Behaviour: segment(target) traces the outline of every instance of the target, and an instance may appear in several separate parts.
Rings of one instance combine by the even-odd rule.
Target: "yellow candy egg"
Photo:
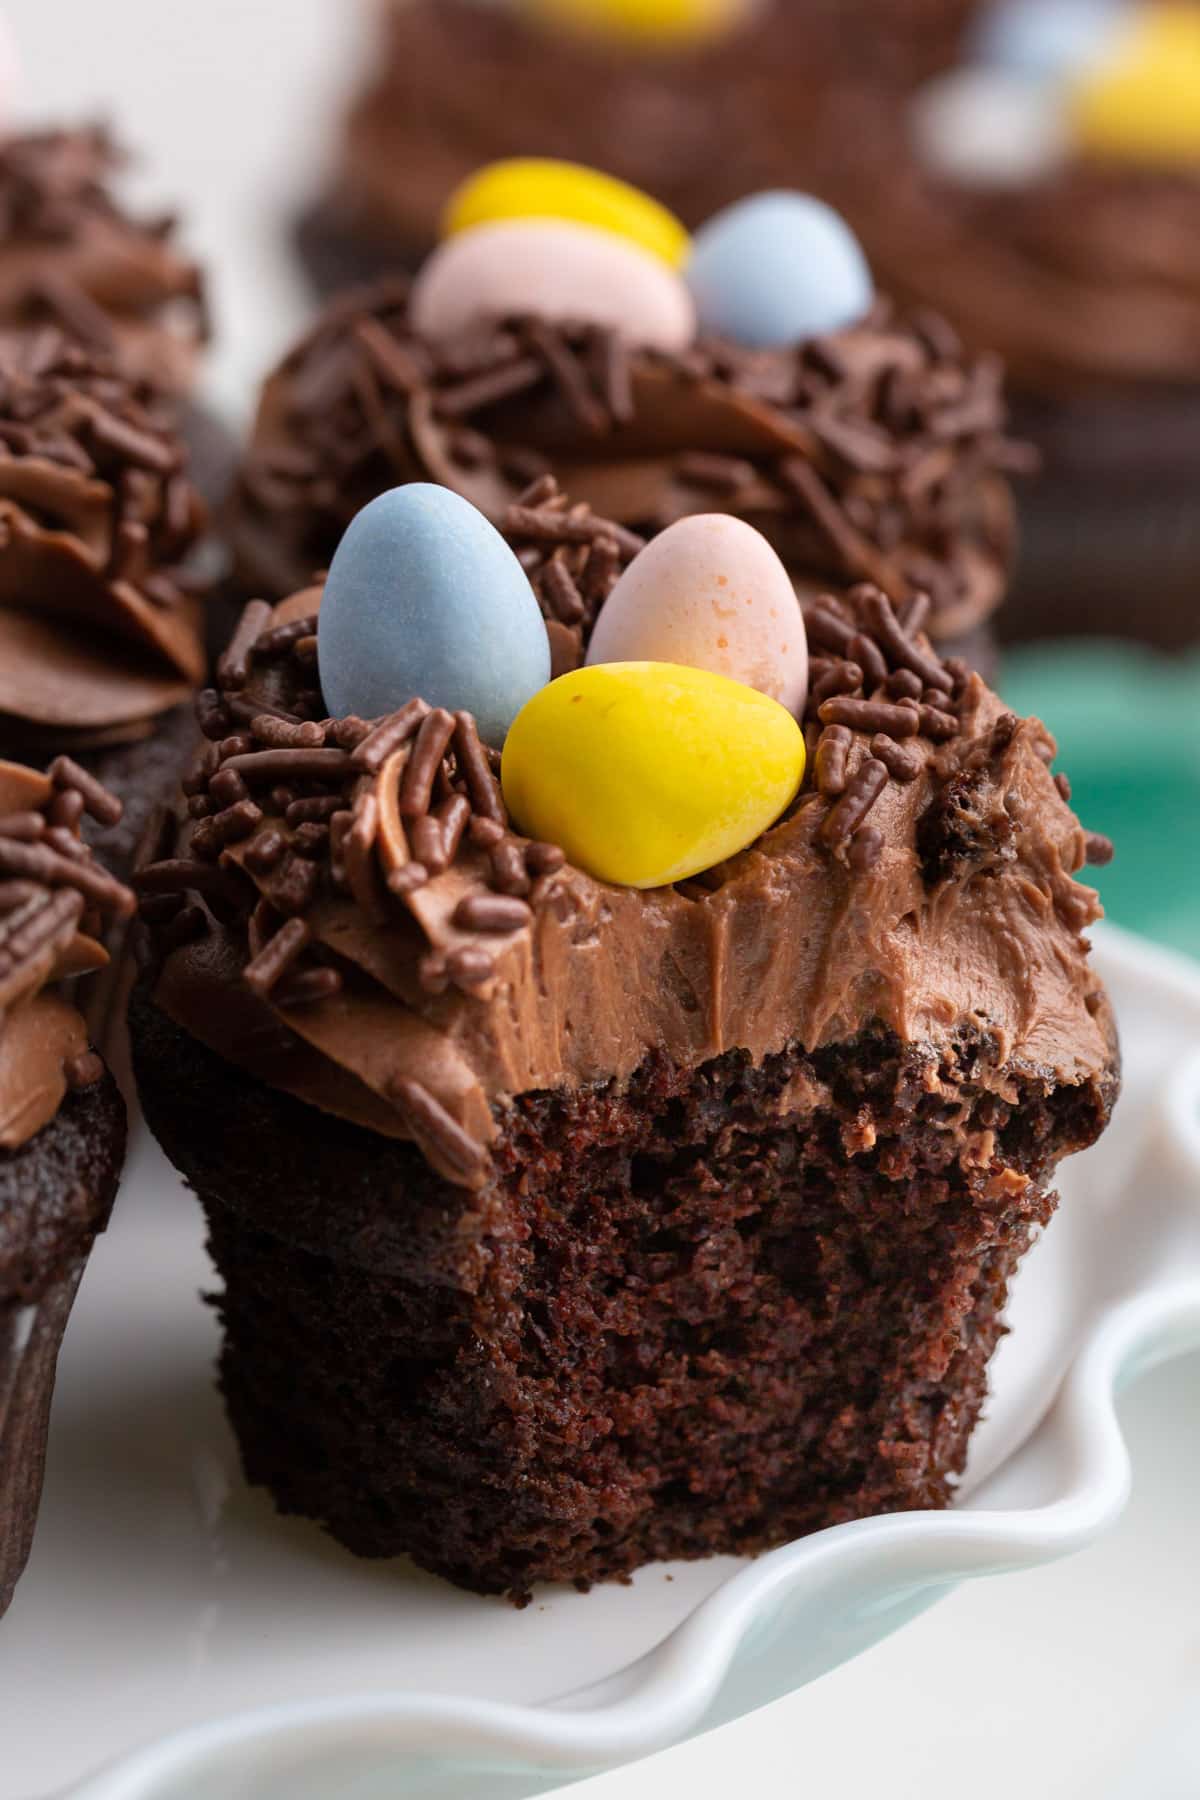
[[[599,171],[567,161],[537,158],[517,158],[494,162],[473,174],[452,194],[442,218],[442,235],[447,237],[479,225],[514,219],[550,218],[574,221],[628,239],[676,268],[686,260],[691,242],[685,227],[665,208],[640,190]]]
[[[680,46],[718,36],[734,28],[752,11],[754,0],[523,0],[523,10],[535,20],[559,29],[632,43],[645,48]]]
[[[573,863],[598,879],[633,888],[654,888],[698,874],[754,842],[792,802],[804,774],[805,742],[794,717],[777,701],[732,679],[704,670],[665,663],[631,662],[582,667],[549,684],[527,702],[510,729],[503,752],[502,783],[506,803],[520,832],[560,845]]]
[[[1122,36],[1118,54],[1081,76],[1068,100],[1071,123],[1079,148],[1095,156],[1152,164],[1200,163],[1200,10],[1193,4],[1150,6],[1134,16]]]

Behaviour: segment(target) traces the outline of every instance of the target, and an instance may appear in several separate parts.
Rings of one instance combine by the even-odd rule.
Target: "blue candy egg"
[[[981,13],[969,45],[972,60],[1038,81],[1055,81],[1068,78],[1104,57],[1110,51],[1120,27],[1130,16],[1129,0],[998,0]]]
[[[684,276],[693,296],[702,329],[755,349],[777,347],[846,327],[863,319],[873,303],[875,287],[861,246],[840,215],[822,201],[797,192],[768,191],[735,204],[713,216],[696,234]]]
[[[550,649],[545,625],[528,578],[503,537],[474,506],[450,490],[428,483],[411,483],[380,495],[355,518],[341,541],[330,568],[319,615],[318,660],[322,690],[331,714],[372,718],[392,712],[417,695],[436,706],[473,713],[484,741],[499,748],[517,712],[550,678]]]

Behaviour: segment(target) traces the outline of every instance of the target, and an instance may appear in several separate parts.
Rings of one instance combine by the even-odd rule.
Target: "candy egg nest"
[[[695,875],[745,848],[770,827],[793,800],[803,777],[806,750],[796,715],[805,702],[807,659],[804,621],[786,573],[768,544],[751,527],[720,515],[682,521],[631,560],[600,611],[585,666],[550,682],[549,638],[528,575],[507,543],[470,504],[448,490],[415,483],[384,494],[353,521],[330,569],[317,628],[318,661],[326,702],[343,716],[404,717],[422,706],[435,718],[473,717],[483,741],[502,751],[503,796],[517,828],[530,838],[555,842],[584,872],[625,887],[658,887]],[[631,661],[619,655],[619,646],[657,628],[671,654]]]

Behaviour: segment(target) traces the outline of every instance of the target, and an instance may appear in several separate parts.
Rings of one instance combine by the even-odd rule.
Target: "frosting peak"
[[[187,697],[204,674],[202,607],[182,586],[179,567],[199,535],[204,510],[186,475],[186,454],[155,391],[129,377],[116,363],[48,327],[0,334],[0,728],[6,741],[29,750],[44,742],[82,747],[146,736],[156,717]]]
[[[103,127],[13,135],[0,142],[0,325],[22,327],[48,322],[58,323],[93,349],[117,357],[133,377],[179,393],[190,387],[198,350],[208,337],[208,324],[202,277],[196,264],[183,256],[173,245],[174,220],[168,216],[139,220],[123,209],[112,191],[112,181],[126,159]]]

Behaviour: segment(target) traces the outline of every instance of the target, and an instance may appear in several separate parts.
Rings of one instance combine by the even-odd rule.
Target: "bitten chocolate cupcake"
[[[187,452],[158,391],[134,379],[114,360],[71,339],[54,325],[0,332],[0,754],[37,765],[65,752],[111,788],[124,805],[124,817],[99,842],[105,861],[123,867],[151,802],[172,782],[192,735],[190,699],[206,670],[204,604],[186,590],[182,567],[204,521],[203,506],[189,481]]]
[[[106,128],[91,127],[15,134],[0,139],[0,327],[54,323],[97,354],[117,360],[133,382],[158,390],[176,406],[194,458],[194,477],[212,503],[224,496],[234,452],[229,434],[210,412],[195,403],[193,394],[211,328],[203,275],[197,263],[179,247],[174,216],[138,217],[125,208],[117,194],[118,176],[127,159]]]
[[[1022,499],[1023,556],[1003,629],[1012,636],[1042,636],[1081,631],[1142,638],[1171,649],[1200,638],[1200,523],[1193,476],[1200,440],[1200,8],[1116,0],[1067,7],[1057,0],[1005,0],[984,8],[961,67],[921,94],[906,124],[881,125],[870,144],[878,178],[845,200],[883,278],[910,303],[934,300],[971,343],[998,349],[1010,370],[1017,428],[1043,451],[1044,474]]]
[[[965,664],[944,660],[923,630],[924,611],[862,586],[801,608],[771,546],[742,520],[718,514],[680,520],[610,580],[620,542],[566,496],[539,487],[519,517],[535,588],[480,514],[448,490],[418,483],[378,497],[348,529],[324,586],[247,611],[201,714],[208,741],[138,880],[150,925],[148,964],[131,1019],[146,1118],[203,1203],[223,1288],[221,1381],[249,1478],[365,1556],[404,1553],[464,1586],[526,1598],[533,1582],[610,1578],[653,1559],[749,1551],[867,1513],[947,1504],[982,1403],[1011,1273],[1054,1207],[1054,1166],[1103,1131],[1119,1078],[1112,1019],[1083,935],[1099,906],[1072,873],[1107,849],[1080,830],[1043,725],[1013,717]],[[548,684],[551,629],[575,615],[568,671]],[[588,592],[601,570],[608,593],[595,619]]]
[[[79,837],[79,821],[85,810],[108,823],[119,805],[83,772],[64,760],[47,777],[18,765],[0,762],[0,1615],[4,1614],[29,1553],[42,1483],[46,1436],[59,1346],[93,1240],[106,1225],[125,1153],[125,1109],[115,1083],[90,1043],[73,991],[79,978],[104,966],[108,957],[97,937],[103,925],[131,914],[135,897],[95,864]]]
[[[855,153],[862,133],[880,107],[897,106],[916,83],[946,64],[970,0],[915,0],[880,7],[865,0],[684,0],[683,4],[630,4],[625,0],[503,0],[389,0],[365,87],[348,113],[329,190],[300,224],[299,247],[307,270],[322,294],[419,263],[436,239],[444,195],[488,159],[534,154],[593,165],[658,194],[691,226],[760,187],[805,185],[821,189]]]
[[[876,296],[858,246],[837,216],[806,195],[764,195],[713,219],[693,240],[656,202],[586,171],[522,162],[485,170],[450,202],[451,232],[411,286],[403,276],[338,301],[268,379],[235,491],[231,530],[242,591],[282,596],[329,562],[342,531],[361,507],[397,480],[430,479],[453,487],[497,521],[531,477],[546,471],[613,525],[646,537],[687,514],[721,509],[745,519],[772,539],[805,594],[871,579],[900,602],[924,591],[933,600],[928,630],[938,643],[987,664],[991,617],[1004,592],[1014,544],[1009,471],[1026,465],[1022,450],[1008,439],[1000,364],[968,353],[934,313],[901,313]]]

